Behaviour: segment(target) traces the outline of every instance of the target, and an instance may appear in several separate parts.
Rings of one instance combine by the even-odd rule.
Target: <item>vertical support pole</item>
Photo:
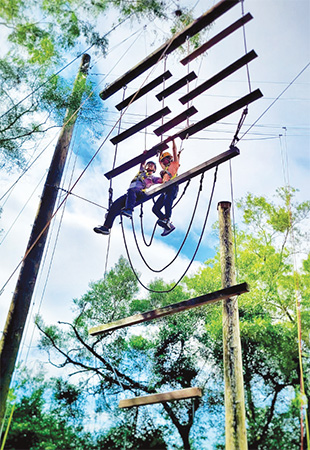
[[[18,353],[38,273],[57,196],[75,124],[83,93],[85,89],[86,79],[90,61],[90,55],[83,54],[80,66],[72,91],[61,132],[57,143],[54,152],[41,197],[37,214],[31,232],[23,262],[20,271],[8,314],[2,338],[0,342],[0,425],[4,417],[8,392]]]
[[[224,369],[225,393],[225,424],[226,450],[248,450],[247,442],[245,418],[244,388],[243,383],[242,360],[239,324],[238,297],[234,297],[223,301],[223,347]],[[233,248],[233,239],[231,225],[230,212],[231,202],[220,202],[218,206],[220,238],[220,251],[222,278],[222,287],[226,288],[236,284],[235,267]]]

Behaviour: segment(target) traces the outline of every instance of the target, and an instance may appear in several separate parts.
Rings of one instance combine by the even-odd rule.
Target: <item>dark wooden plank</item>
[[[182,104],[184,104],[188,102],[207,90],[208,89],[227,77],[238,70],[257,57],[257,55],[253,49],[252,51],[248,53],[218,73],[208,80],[201,84],[184,96],[179,99]]]
[[[202,397],[202,389],[195,387],[187,388],[179,390],[162,393],[152,394],[150,395],[121,400],[119,402],[119,408],[128,408],[130,407],[147,405],[159,403],[174,401],[191,398],[195,398]]]
[[[216,44],[237,30],[248,22],[253,19],[252,15],[249,13],[244,16],[229,26],[212,38],[191,53],[180,61],[184,66],[196,58]]]
[[[170,186],[174,184],[179,184],[183,183],[192,178],[197,176],[202,173],[211,169],[214,167],[219,165],[240,154],[238,147],[231,146],[229,150],[220,154],[201,164],[189,170],[167,182],[159,185],[145,192],[147,196],[144,202],[158,195],[164,191]]]
[[[172,112],[171,111],[166,105],[166,107],[149,116],[148,117],[137,124],[133,126],[111,139],[112,144],[116,144],[120,142],[146,127],[160,119],[164,116]]]
[[[182,87],[186,85],[190,82],[197,78],[197,75],[193,71],[188,74],[179,80],[168,87],[158,94],[156,96],[157,99],[160,100],[167,97]]]
[[[192,106],[177,116],[172,119],[161,126],[154,130],[154,132],[157,136],[161,135],[165,132],[176,126],[185,120],[193,115],[199,111],[193,106]]]
[[[240,0],[222,0],[195,20],[181,31],[175,34],[166,42],[151,54],[119,78],[104,89],[99,95],[104,100],[108,98],[124,86],[151,67],[167,55],[171,53],[185,42],[187,38],[193,36],[212,23],[212,22],[225,13],[234,6],[238,4]]]
[[[112,170],[106,173],[105,174],[106,178],[110,179],[139,164],[154,156],[164,150],[168,148],[166,141],[164,141],[154,146],[145,153],[143,153],[132,159]]]
[[[115,321],[110,323],[97,326],[89,329],[89,334],[94,336],[106,332],[118,329],[148,321],[161,318],[165,316],[173,314],[196,307],[227,299],[243,293],[249,292],[249,287],[246,282],[236,285],[184,301],[150,311]]]
[[[173,138],[180,137],[182,140],[192,135],[218,121],[247,105],[255,101],[263,96],[263,95],[259,89],[257,89],[249,94],[234,102],[202,120],[186,128],[180,132],[174,135]]]
[[[133,102],[140,98],[144,95],[149,92],[156,87],[172,76],[171,72],[168,70],[152,81],[144,86],[133,94],[125,99],[117,105],[116,106],[116,107],[119,111],[126,107],[128,104]]]

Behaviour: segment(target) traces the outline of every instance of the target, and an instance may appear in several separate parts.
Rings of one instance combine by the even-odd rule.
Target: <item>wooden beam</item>
[[[182,30],[182,31],[175,34],[170,39],[151,54],[111,84],[99,94],[103,101],[108,98],[124,86],[144,72],[173,51],[183,44],[188,38],[193,36],[209,25],[215,20],[234,6],[239,3],[240,0],[222,0],[210,9]]]
[[[215,167],[240,154],[238,148],[231,146],[229,150],[220,154],[205,162],[189,170],[167,182],[159,185],[145,192],[147,197],[144,202],[158,195],[164,191],[170,186],[174,184],[178,184],[179,185],[194,177],[195,177],[202,173]]]
[[[166,105],[166,107],[149,116],[145,119],[133,126],[111,139],[112,144],[116,144],[131,136],[137,132],[157,121],[166,115],[172,112],[171,111]]]
[[[154,130],[154,133],[158,136],[162,135],[165,132],[176,126],[185,120],[193,115],[199,111],[193,106],[184,111],[180,114],[172,119],[161,126]]]
[[[227,67],[212,77],[208,80],[201,84],[184,96],[179,99],[182,104],[185,104],[216,84],[241,68],[257,57],[257,55],[253,49],[252,51],[243,56]]]
[[[169,70],[168,70],[153,80],[149,83],[144,86],[133,94],[125,99],[123,101],[116,105],[116,107],[119,111],[126,107],[129,103],[133,102],[140,98],[147,93],[168,79],[173,76]]]
[[[234,102],[213,114],[198,122],[186,128],[180,132],[174,135],[173,138],[180,137],[182,140],[198,132],[214,123],[235,112],[245,106],[255,101],[263,96],[263,95],[259,89],[257,89],[249,94]]]
[[[191,53],[180,61],[184,66],[196,58],[222,40],[244,25],[252,19],[253,19],[252,14],[248,13],[216,35]]]
[[[152,394],[150,395],[137,397],[129,399],[119,400],[119,408],[127,408],[136,406],[140,406],[159,403],[174,401],[185,399],[192,398],[202,397],[202,392],[200,388],[195,387],[191,388],[187,388],[179,390],[164,393]]]
[[[167,140],[164,141],[154,146],[145,153],[143,153],[112,170],[106,173],[105,172],[106,179],[110,179],[139,164],[154,156],[159,153],[168,148],[168,146],[166,142]]]
[[[144,313],[138,314],[106,324],[100,325],[89,329],[89,334],[94,336],[103,333],[134,325],[148,321],[161,318],[165,316],[173,314],[196,307],[212,303],[232,297],[249,291],[248,283],[242,283],[221,290],[177,303],[150,311]]]
[[[197,78],[197,75],[193,71],[188,74],[179,80],[168,87],[158,94],[157,93],[156,97],[159,101],[167,97],[182,87],[185,86],[190,82]]]

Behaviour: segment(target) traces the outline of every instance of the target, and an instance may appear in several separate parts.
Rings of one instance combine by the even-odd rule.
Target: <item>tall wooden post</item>
[[[223,301],[223,341],[224,363],[225,399],[225,424],[226,450],[247,450],[247,442],[245,418],[245,409],[243,380],[241,346],[239,324],[238,301],[238,297],[234,297]],[[227,288],[236,283],[234,255],[233,250],[233,239],[231,225],[230,212],[231,202],[220,202],[218,206],[220,238],[220,247],[222,278],[222,287]]]
[[[63,125],[54,153],[45,183],[36,217],[34,222],[21,268],[0,344],[0,425],[4,418],[7,396],[19,349],[39,269],[56,200],[75,123],[77,116],[77,110],[81,103],[82,95],[85,90],[86,78],[90,61],[90,55],[84,54],[79,69],[73,88]]]

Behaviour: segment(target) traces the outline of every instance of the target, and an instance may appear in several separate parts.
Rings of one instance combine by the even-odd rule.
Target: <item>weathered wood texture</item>
[[[203,29],[208,26],[215,20],[234,6],[238,4],[240,0],[222,0],[190,24],[180,32],[177,33],[170,39],[150,55],[112,83],[99,94],[103,101],[108,98],[124,86],[158,62],[166,55],[168,55],[184,43],[188,37],[192,37]]]
[[[164,393],[152,394],[150,395],[137,397],[129,399],[119,400],[119,408],[127,408],[136,406],[140,406],[159,403],[174,401],[191,398],[196,398],[202,396],[202,392],[200,388],[195,387],[193,388],[187,388],[180,390],[172,391]]]
[[[158,136],[159,136],[181,123],[185,120],[198,112],[198,110],[193,106],[192,106],[161,126],[154,130],[154,133]]]
[[[257,57],[257,55],[253,49],[252,51],[243,56],[227,67],[212,77],[208,80],[198,86],[187,94],[180,98],[179,101],[183,104],[185,104],[216,84],[235,72],[244,66]]]
[[[225,435],[226,443],[225,448],[228,450],[247,450],[247,443],[246,422],[242,364],[241,345],[239,325],[238,299],[231,296],[223,301],[223,356],[224,370],[225,392]],[[233,235],[230,216],[230,210],[231,206],[230,202],[220,202],[218,205],[219,223],[220,253],[222,287],[226,288],[236,283],[234,255]]]
[[[222,40],[244,25],[252,19],[253,19],[252,15],[249,13],[244,16],[229,26],[212,38],[198,48],[180,61],[184,66],[196,58],[209,49]]]
[[[132,316],[109,323],[90,328],[89,330],[89,334],[94,336],[103,333],[148,321],[160,318],[196,307],[226,299],[249,291],[248,283],[242,283],[237,285],[224,289],[184,301],[143,313]]]
[[[197,78],[197,75],[193,72],[191,72],[185,76],[163,90],[163,91],[156,95],[157,100],[161,100],[167,97],[182,87],[186,86],[187,84]]]
[[[150,91],[171,77],[172,77],[172,75],[170,71],[166,71],[158,77],[147,84],[130,96],[123,100],[123,101],[116,105],[116,108],[120,111],[131,103],[137,100]]]
[[[168,107],[166,107],[149,116],[145,119],[138,123],[111,139],[112,144],[116,144],[131,136],[137,132],[157,121],[166,115],[172,112],[171,111]]]

